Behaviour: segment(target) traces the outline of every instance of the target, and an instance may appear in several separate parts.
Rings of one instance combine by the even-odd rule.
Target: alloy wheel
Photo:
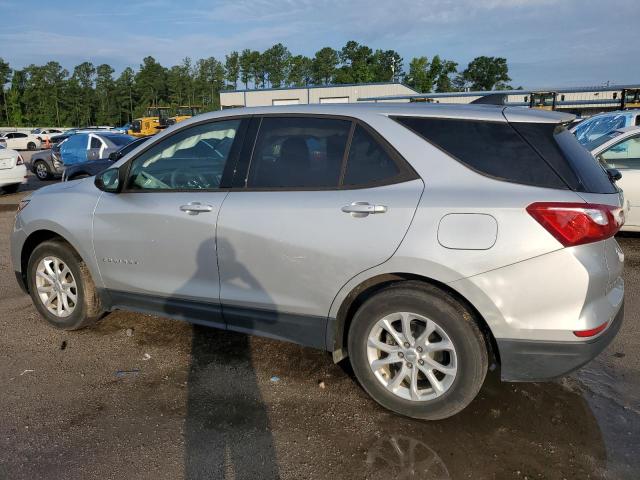
[[[53,256],[47,256],[40,261],[36,269],[36,286],[38,296],[47,310],[52,314],[60,318],[65,318],[72,314],[77,304],[78,291],[76,281],[68,265],[58,258]]]
[[[36,175],[41,179],[46,179],[48,175],[47,167],[41,162],[39,162],[36,166]]]
[[[367,347],[367,355],[370,367],[376,378],[387,390],[404,399],[414,401],[429,401],[444,394],[451,387],[458,371],[457,354],[453,343],[443,328],[436,322],[422,315],[409,312],[396,312],[384,317],[374,324],[369,333]]]

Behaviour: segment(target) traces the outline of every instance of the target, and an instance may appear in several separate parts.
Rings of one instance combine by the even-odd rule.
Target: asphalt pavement
[[[74,333],[50,328],[38,315],[29,298],[18,289],[10,264],[8,240],[19,195],[0,196],[0,473],[0,479],[64,478],[69,479],[308,479],[636,479],[640,477],[640,269],[640,236],[623,236],[618,239],[626,255],[626,318],[620,333],[608,349],[587,367],[565,378],[549,383],[511,384],[498,382],[498,371],[491,372],[478,398],[460,415],[435,423],[400,418],[376,405],[357,384],[347,364],[335,366],[327,353],[278,341],[204,328],[153,316],[121,312],[110,314],[94,327]],[[33,178],[25,189],[43,185]]]

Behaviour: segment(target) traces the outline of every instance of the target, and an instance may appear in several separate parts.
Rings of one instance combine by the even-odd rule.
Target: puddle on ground
[[[185,469],[187,478],[213,477],[230,478],[436,479],[483,478],[545,479],[632,478],[639,465],[627,449],[617,448],[630,440],[621,434],[624,428],[637,439],[640,426],[617,405],[608,405],[583,393],[577,381],[525,384],[500,383],[497,372],[490,373],[478,398],[458,416],[438,422],[426,422],[404,418],[387,412],[368,398],[347,370],[333,364],[326,354],[286,343],[194,327],[192,359],[188,383],[187,416],[185,424]]]

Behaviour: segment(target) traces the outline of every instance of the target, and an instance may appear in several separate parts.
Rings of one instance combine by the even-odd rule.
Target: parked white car
[[[6,142],[6,146],[8,149],[19,150],[36,150],[41,148],[42,142],[38,135],[22,133],[23,132],[8,132],[3,137]]]
[[[7,193],[15,193],[21,184],[25,182],[27,171],[22,156],[16,151],[0,146],[0,187]]]
[[[42,142],[49,140],[51,136],[63,133],[63,131],[59,129],[40,129],[38,128],[31,131],[31,134],[35,135],[36,137],[41,139]]]
[[[605,168],[614,168],[620,171],[622,178],[616,183],[623,191],[626,207],[626,223],[621,230],[634,231],[640,231],[640,127],[626,127],[606,134],[589,143],[585,146]]]

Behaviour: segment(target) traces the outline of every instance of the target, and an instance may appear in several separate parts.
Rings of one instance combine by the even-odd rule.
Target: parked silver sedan
[[[440,419],[459,413],[479,392],[490,364],[499,363],[503,381],[538,381],[562,375],[589,361],[612,341],[623,318],[623,255],[614,237],[624,221],[620,195],[610,178],[564,126],[573,116],[511,107],[397,104],[317,105],[228,110],[202,115],[168,128],[95,177],[43,187],[21,203],[12,238],[12,259],[18,282],[29,292],[38,311],[52,326],[71,330],[88,326],[115,309],[151,312],[210,326],[282,339],[332,352],[335,362],[348,358],[360,383],[373,399],[390,410],[415,418]]]

